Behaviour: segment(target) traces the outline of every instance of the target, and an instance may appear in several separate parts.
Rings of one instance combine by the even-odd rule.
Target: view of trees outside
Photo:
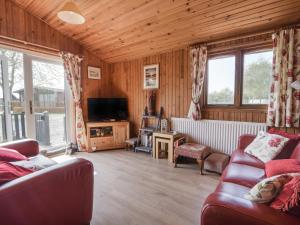
[[[264,51],[262,52],[255,52],[244,55],[243,87],[242,104],[268,104],[269,86],[270,86],[272,69],[272,51]],[[234,96],[235,74],[235,59],[234,55],[229,57],[225,57],[213,59],[209,59],[208,64],[208,104],[234,104]]]
[[[267,51],[263,52],[259,52],[244,55],[244,66],[243,89],[243,95],[242,104],[268,104],[269,88],[271,80],[272,68],[272,51]]]
[[[234,97],[235,75],[235,56],[226,56],[226,57],[211,59],[208,60],[208,98],[207,100],[208,104],[234,104]]]
[[[12,51],[4,49],[0,49],[0,55],[5,57],[7,58],[8,66],[9,84],[9,88],[11,99],[15,99],[14,98],[13,92],[19,88],[23,88],[24,86],[24,82],[23,63],[23,54],[15,51]],[[2,90],[3,84],[3,79],[0,79],[0,87],[1,87],[0,96],[3,100],[3,88]]]
[[[32,60],[32,66],[33,86],[34,110],[36,115],[39,113],[48,112],[49,120],[48,126],[50,129],[50,141],[49,146],[51,147],[60,144],[65,143],[65,116],[64,93],[64,70],[62,64],[44,61]],[[14,117],[21,114],[24,116],[24,98],[25,100],[24,91],[24,76],[23,53],[0,48],[0,56],[4,56],[8,64],[9,89],[11,106],[12,123],[15,139],[16,133],[16,126]],[[3,106],[3,79],[0,79],[0,99]],[[0,128],[0,139],[5,136],[5,130]],[[4,117],[3,107],[0,107],[0,117]],[[26,124],[19,124],[19,129]],[[4,126],[3,121],[0,119],[2,127]],[[36,116],[36,118],[44,118],[40,117]],[[42,128],[41,126],[36,126]]]

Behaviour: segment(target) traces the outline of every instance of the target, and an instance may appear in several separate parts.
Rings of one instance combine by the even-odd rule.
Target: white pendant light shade
[[[291,87],[297,90],[300,90],[300,81],[298,80],[294,81],[291,85]]]
[[[85,21],[85,19],[78,8],[76,4],[70,1],[69,3],[68,1],[58,13],[57,16],[63,21],[67,23],[78,25],[79,24],[83,24]]]

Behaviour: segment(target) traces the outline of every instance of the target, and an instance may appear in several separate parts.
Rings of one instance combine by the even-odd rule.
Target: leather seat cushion
[[[235,163],[230,163],[227,167],[222,176],[222,181],[226,182],[230,182],[233,183],[252,188],[252,187],[260,181],[265,178],[265,171],[264,169],[246,165]]]
[[[225,182],[220,182],[215,191],[216,192],[220,192],[232,195],[237,197],[244,198],[244,195],[249,192],[250,188],[245,186],[233,183]]]
[[[236,163],[243,164],[260,168],[264,169],[265,168],[265,164],[260,160],[256,158],[255,157],[243,152],[244,151],[239,150],[235,150],[231,157],[231,161],[232,163]]]

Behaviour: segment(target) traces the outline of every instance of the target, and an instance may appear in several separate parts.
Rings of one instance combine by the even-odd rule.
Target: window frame
[[[244,69],[244,55],[251,53],[268,51],[272,50],[272,46],[268,46],[266,47],[253,47],[221,52],[217,52],[212,54],[208,54],[206,69],[206,73],[203,90],[202,100],[204,108],[211,109],[218,109],[222,110],[227,109],[242,109],[240,110],[247,109],[252,110],[261,109],[266,110],[268,105],[266,104],[242,104],[243,91]],[[208,104],[208,60],[216,58],[225,57],[227,56],[235,56],[235,75],[234,104]]]

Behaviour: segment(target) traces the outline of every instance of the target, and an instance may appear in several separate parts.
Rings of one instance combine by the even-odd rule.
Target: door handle
[[[30,100],[29,103],[30,114],[34,114],[33,113],[32,100]]]

